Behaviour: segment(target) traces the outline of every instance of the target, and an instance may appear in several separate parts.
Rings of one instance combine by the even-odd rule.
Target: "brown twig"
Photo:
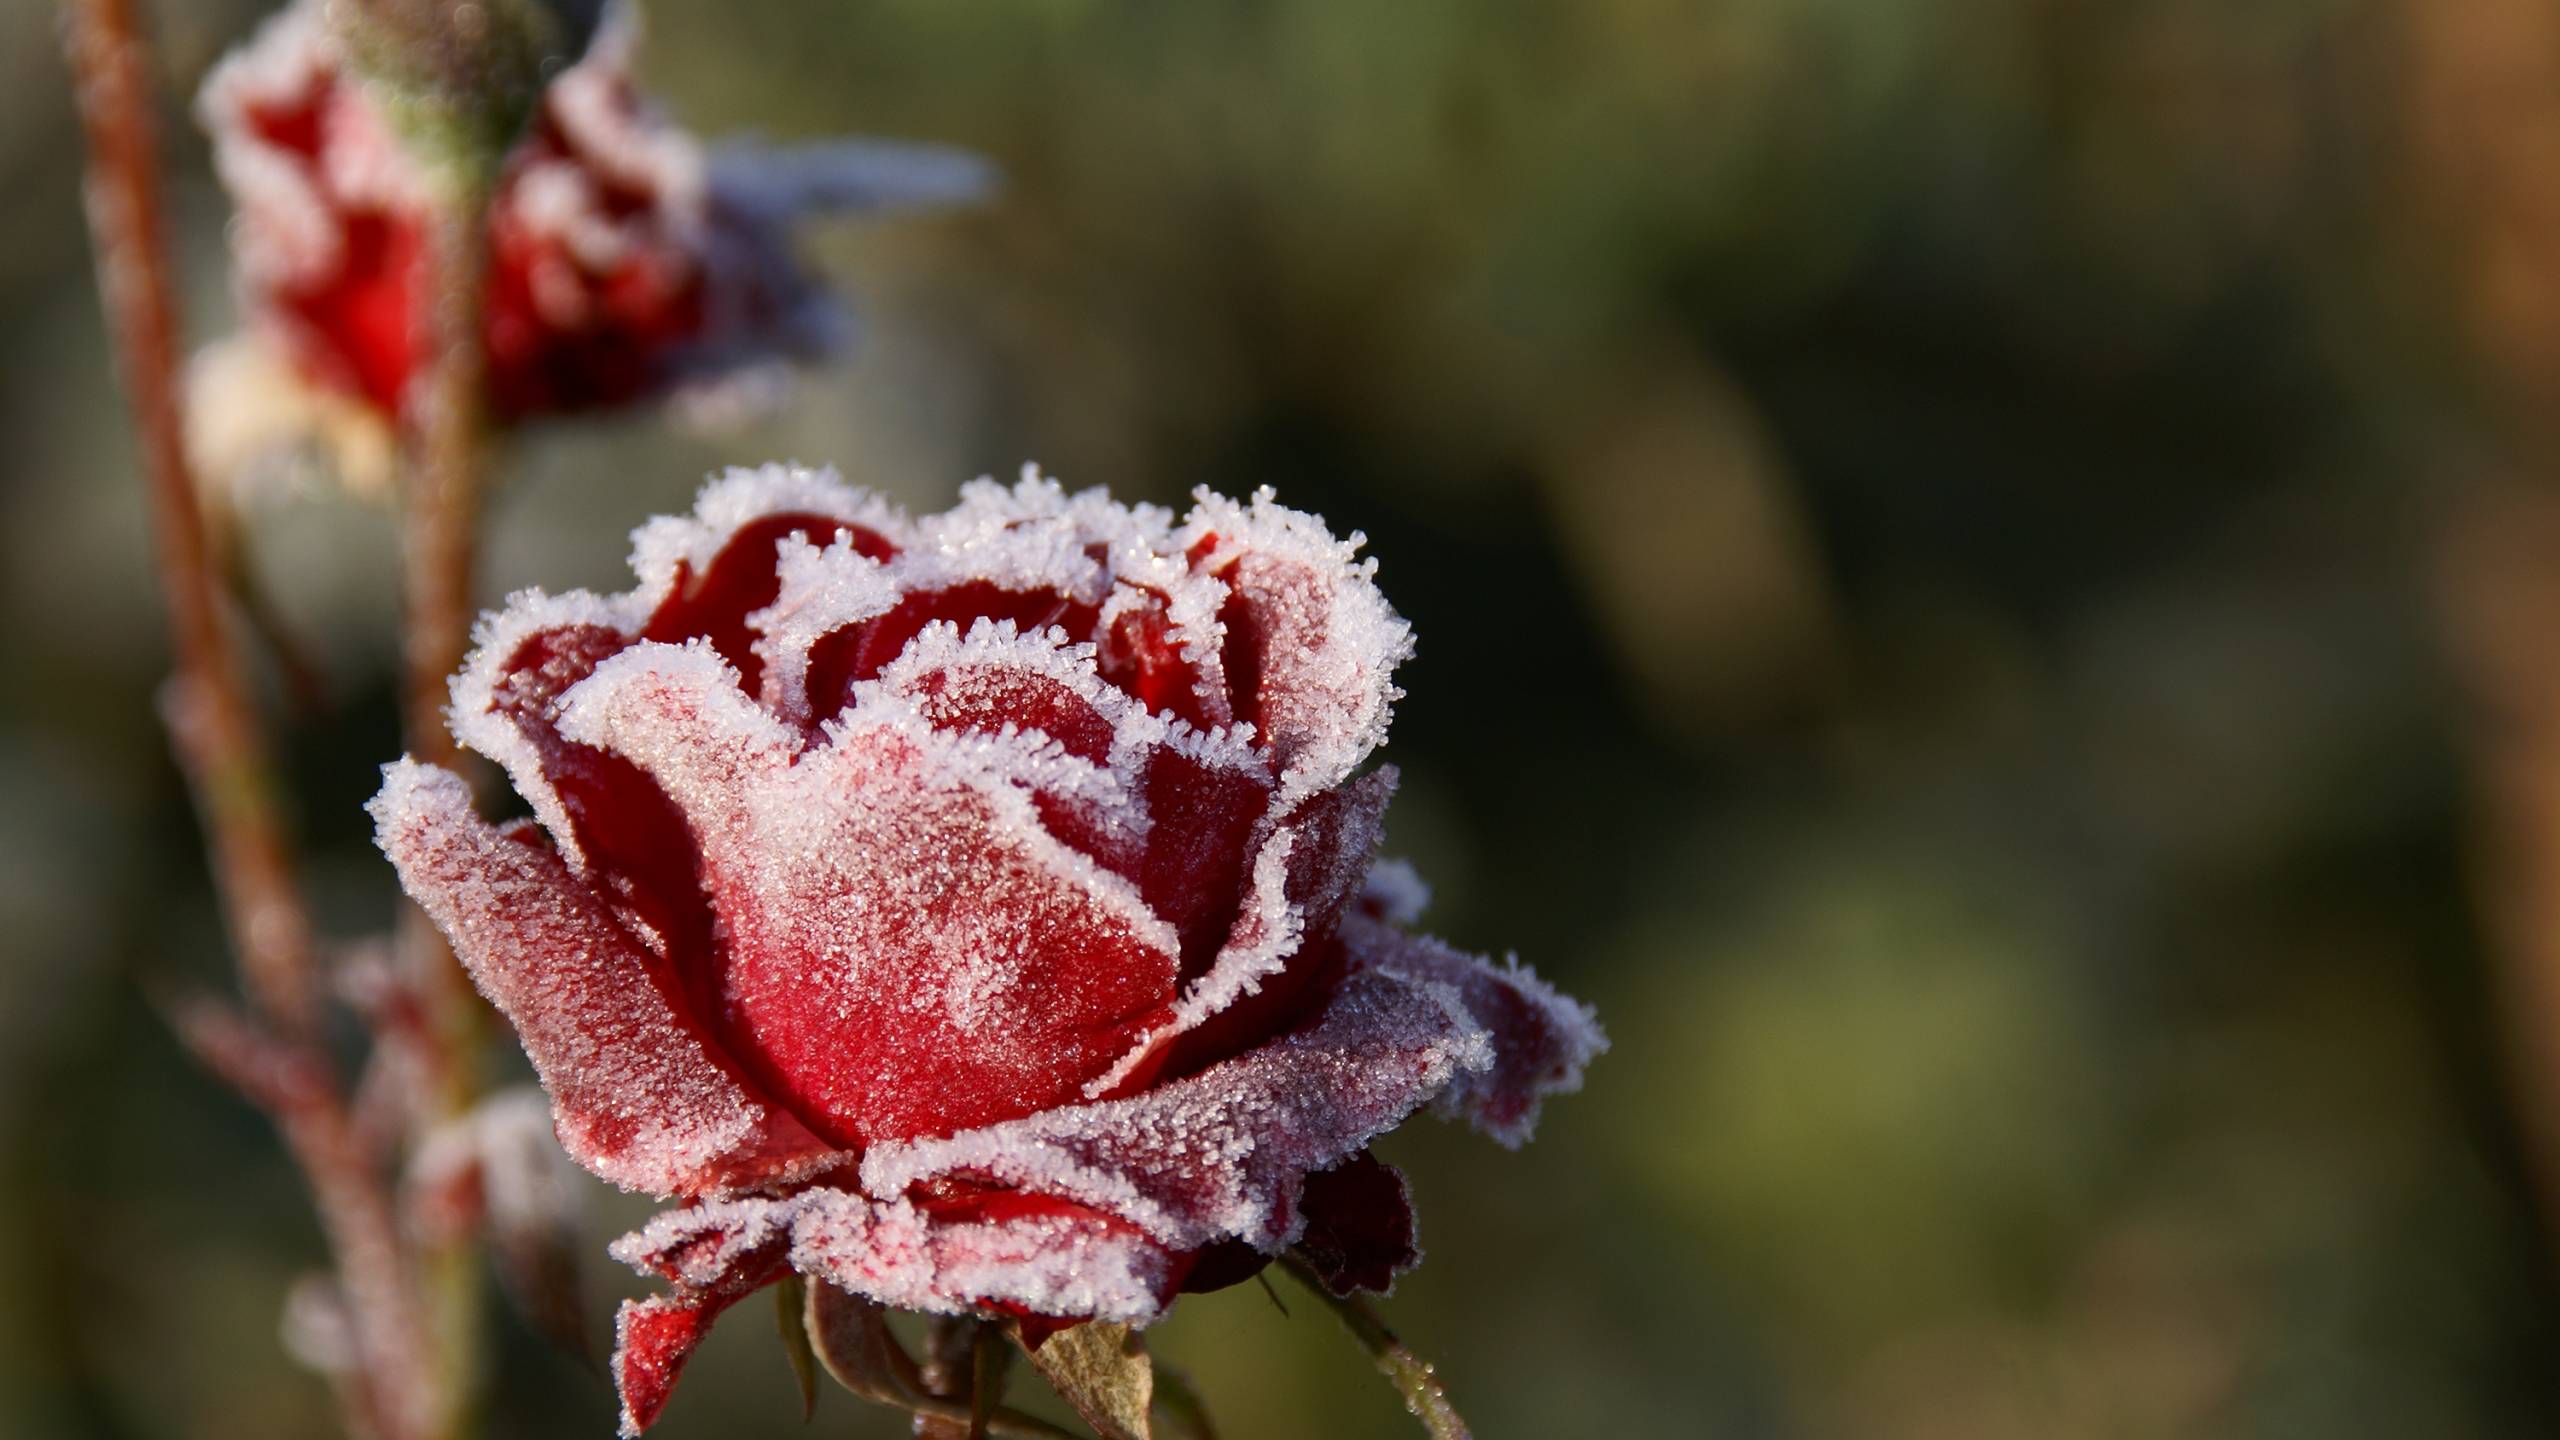
[[[478,172],[447,172],[446,193],[428,230],[432,356],[414,386],[408,418],[408,463],[403,492],[402,716],[405,748],[418,759],[455,770],[468,768],[444,717],[451,678],[464,661],[474,615],[478,520],[490,439],[485,413],[485,355],[479,328],[486,273],[485,220],[489,182]],[[475,1099],[480,1006],[467,977],[421,911],[405,912],[402,948],[427,1011],[436,1050],[439,1109],[448,1116],[461,1113]]]
[[[350,1419],[384,1440],[407,1440],[424,1434],[436,1397],[414,1313],[412,1271],[396,1212],[373,1151],[352,1120],[327,1061],[315,1048],[266,1034],[244,1016],[217,1002],[201,1001],[180,1007],[172,1017],[178,1031],[198,1060],[274,1119],[309,1186],[347,1304],[360,1371],[356,1390],[364,1410]]]
[[[173,743],[197,796],[234,947],[248,991],[267,1021],[294,1034],[309,1034],[317,1021],[313,931],[297,882],[268,747],[239,659],[223,626],[220,581],[209,559],[204,518],[184,446],[178,358],[181,339],[169,267],[148,76],[148,50],[129,0],[69,0],[64,39],[89,152],[87,205],[105,316],[142,447],[160,582],[169,615],[175,667],[166,702]]]
[[[352,1123],[329,1059],[313,1037],[318,1019],[314,930],[297,878],[266,734],[223,620],[220,581],[186,453],[178,365],[180,326],[170,271],[149,85],[149,51],[131,0],[67,0],[64,39],[89,152],[87,202],[106,321],[140,437],[156,545],[157,572],[170,617],[175,671],[165,704],[174,747],[198,800],[232,944],[256,1018],[216,1005],[193,1005],[180,1018],[180,1030],[202,1060],[276,1120],[311,1192],[347,1301],[362,1371],[350,1427],[391,1440],[415,1436],[424,1393],[407,1260],[389,1187],[376,1156]]]
[[[446,173],[446,192],[428,231],[432,355],[413,392],[408,420],[410,459],[403,497],[404,591],[402,689],[404,740],[410,755],[449,768],[465,768],[444,716],[449,682],[464,660],[474,614],[478,522],[490,440],[484,403],[486,364],[480,329],[485,281],[488,174],[476,168]],[[411,905],[403,914],[401,948],[428,1012],[437,1091],[431,1107],[442,1120],[461,1116],[476,1102],[482,1014],[469,980],[425,915]],[[469,1433],[485,1287],[475,1244],[462,1239],[430,1247],[424,1258],[447,1404],[435,1431],[443,1437]]]
[[[1399,1392],[1406,1405],[1433,1440],[1470,1440],[1470,1431],[1453,1406],[1433,1366],[1406,1347],[1364,1298],[1338,1295],[1294,1254],[1283,1256],[1280,1262],[1308,1291],[1329,1306]]]

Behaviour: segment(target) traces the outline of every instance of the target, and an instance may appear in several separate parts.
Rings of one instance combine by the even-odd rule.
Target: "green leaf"
[[[806,1283],[794,1272],[776,1286],[777,1311],[776,1320],[798,1387],[805,1422],[813,1416],[817,1393],[817,1363],[807,1325]]]
[[[1038,1346],[1022,1345],[1034,1368],[1104,1440],[1152,1440],[1150,1409],[1155,1386],[1152,1363],[1138,1334],[1126,1325],[1091,1320],[1053,1333]]]

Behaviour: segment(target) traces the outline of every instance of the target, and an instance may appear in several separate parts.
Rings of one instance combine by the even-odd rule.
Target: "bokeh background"
[[[1522,1156],[1422,1124],[1383,1147],[1414,1178],[1431,1260],[1388,1305],[1488,1436],[2452,1437],[2560,1434],[2560,497],[2560,122],[2560,11],[2541,0],[1226,0],[1173,7],[1074,0],[649,0],[651,81],[696,130],[889,134],[976,146],[1010,178],[978,212],[822,231],[811,250],[864,307],[865,343],[764,422],[706,437],[645,417],[542,429],[512,453],[487,584],[619,585],[625,531],[733,461],[822,460],[919,508],[1024,460],[1134,499],[1258,486],[1365,532],[1421,642],[1388,754],[1406,774],[1389,839],[1438,885],[1432,928],[1476,949],[1514,949],[1602,1011],[1616,1046]],[[276,1344],[281,1297],[318,1251],[299,1193],[260,1119],[189,1067],[144,999],[147,986],[219,978],[220,943],[186,800],[151,713],[164,652],[128,432],[109,378],[77,208],[76,140],[46,4],[8,0],[0,18],[0,1320],[0,1433],[25,1439],[327,1435],[328,1397]],[[290,731],[319,898],[341,935],[382,927],[394,898],[357,808],[392,749],[390,538],[379,510],[322,492],[261,502],[256,550],[287,615],[325,658],[332,706]],[[1240,1439],[1408,1434],[1398,1403],[1320,1311],[1243,1288],[1187,1302],[1158,1335]],[[719,1331],[663,1426],[665,1437],[899,1434],[838,1392],[805,1432],[770,1327],[748,1306]],[[222,208],[182,99],[263,7],[249,0],[159,3],[193,326],[223,329]],[[502,1334],[493,1437],[608,1434],[608,1387],[515,1327]],[[596,1244],[638,1212],[592,1185]],[[595,1253],[591,1316],[633,1284]]]

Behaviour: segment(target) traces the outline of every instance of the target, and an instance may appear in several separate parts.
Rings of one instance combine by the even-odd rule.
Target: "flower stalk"
[[[1395,1388],[1425,1432],[1435,1440],[1470,1440],[1471,1432],[1449,1398],[1445,1386],[1433,1366],[1406,1346],[1362,1295],[1339,1295],[1293,1252],[1279,1261],[1306,1290],[1327,1305]]]
[[[170,625],[174,670],[164,704],[174,748],[195,792],[244,985],[265,1022],[294,1035],[308,1035],[317,1021],[313,929],[299,887],[270,751],[240,658],[223,624],[219,577],[210,558],[207,525],[185,446],[179,363],[180,328],[170,267],[148,81],[150,53],[131,0],[74,0],[66,6],[64,40],[88,150],[87,207],[106,323],[140,442],[161,588]]]
[[[486,219],[497,166],[494,155],[468,157],[442,168],[442,199],[427,229],[431,353],[407,420],[408,462],[402,496],[403,599],[401,689],[404,746],[413,754],[460,762],[444,719],[448,680],[466,653],[475,606],[479,524],[493,438],[485,401],[486,358],[479,327],[487,276]],[[428,1108],[432,1124],[466,1116],[479,1097],[483,1026],[479,999],[441,936],[413,904],[401,915],[399,950],[426,1006],[432,1089]],[[421,1259],[439,1360],[437,1437],[471,1434],[486,1286],[476,1238],[462,1232],[426,1244]]]
[[[347,1307],[361,1374],[343,1389],[350,1431],[396,1440],[419,1436],[429,1388],[417,1361],[424,1349],[409,1319],[410,1270],[390,1186],[352,1118],[332,1062],[316,1040],[319,1013],[314,926],[300,887],[269,744],[242,662],[221,617],[220,581],[186,448],[178,359],[181,336],[149,97],[150,51],[132,0],[69,0],[63,37],[88,152],[87,201],[105,319],[141,443],[159,580],[171,626],[174,672],[164,706],[174,749],[195,794],[250,1014],[214,1001],[198,1002],[176,1017],[180,1033],[201,1061],[274,1119],[312,1195]]]

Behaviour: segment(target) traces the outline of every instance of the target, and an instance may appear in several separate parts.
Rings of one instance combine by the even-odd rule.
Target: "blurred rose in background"
[[[1617,1048],[1524,1164],[1427,1126],[1379,1147],[1414,1178],[1428,1265],[1389,1302],[1488,1436],[1614,1433],[1844,1437],[2533,1436],[2560,1426],[2560,20],[2538,0],[1650,0],[941,5],[915,0],[651,0],[644,81],[702,133],[899,134],[976,148],[1007,177],[994,204],[880,227],[805,228],[807,264],[861,303],[854,350],[742,428],[696,435],[641,414],[548,426],[513,449],[484,588],[617,584],[627,530],[730,462],[823,461],[921,511],[1025,460],[1132,501],[1260,486],[1373,540],[1381,587],[1421,636],[1388,755],[1405,775],[1388,845],[1435,879],[1437,928],[1504,941],[1610,1019]],[[194,1072],[144,1000],[147,986],[219,976],[220,936],[185,797],[149,708],[165,657],[131,457],[82,249],[76,139],[44,4],[0,10],[0,427],[10,459],[0,490],[0,935],[0,1434],[277,1438],[334,1433],[328,1393],[277,1345],[278,1314],[318,1242],[262,1120]],[[330,712],[287,736],[324,919],[347,934],[378,926],[394,901],[361,807],[394,734],[390,520],[361,498],[261,490],[249,557],[323,672]],[[1158,1341],[1215,1398],[1230,1437],[1403,1436],[1410,1422],[1323,1317],[1245,1287],[1185,1302]],[[163,1],[174,190],[197,339],[228,329],[222,198],[180,101],[264,13],[252,0]],[[706,1346],[664,1436],[802,1434],[787,1369],[760,1325],[733,1324]],[[524,1333],[502,1342],[492,1435],[604,1434],[610,1390]],[[585,1221],[597,1246],[643,1212],[594,1186]],[[841,1435],[900,1433],[837,1399],[818,1423]],[[638,1283],[596,1267],[590,1313]]]

